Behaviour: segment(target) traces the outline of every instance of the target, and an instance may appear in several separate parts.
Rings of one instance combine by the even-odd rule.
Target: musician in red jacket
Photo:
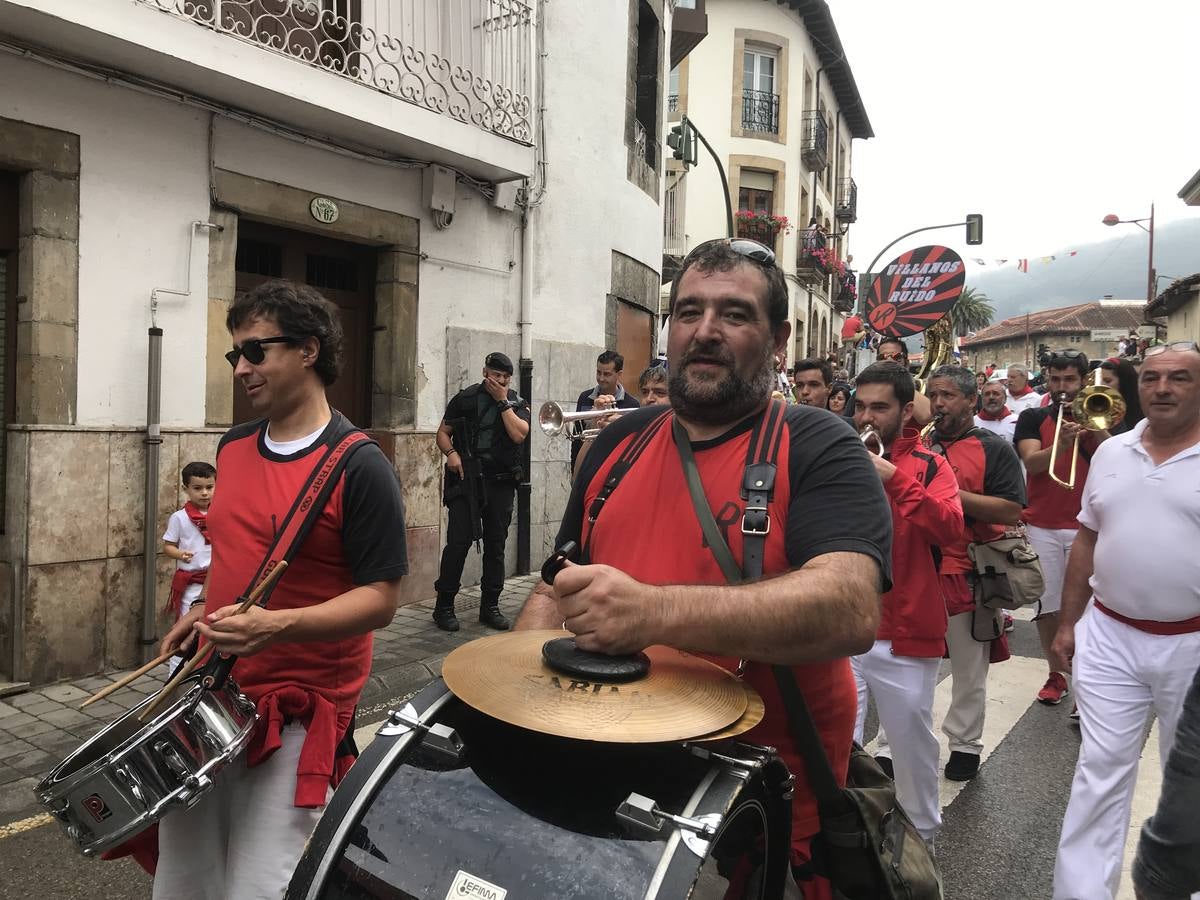
[[[937,573],[938,547],[955,542],[963,533],[964,519],[957,480],[946,459],[920,446],[917,429],[902,427],[912,410],[915,384],[907,369],[895,362],[879,362],[865,369],[856,379],[854,422],[860,432],[870,425],[878,434],[882,452],[871,456],[891,506],[893,529],[892,561],[895,574],[893,588],[883,595],[881,620],[872,649],[851,659],[859,695],[854,739],[862,744],[868,691],[874,697],[881,725],[889,737],[898,798],[924,839],[932,842],[941,824],[938,775],[939,744],[932,727],[932,712],[939,665],[945,649],[947,613]]]

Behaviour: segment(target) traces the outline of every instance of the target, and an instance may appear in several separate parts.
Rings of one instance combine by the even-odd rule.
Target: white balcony
[[[402,155],[444,163],[489,181],[529,176],[533,167],[532,74],[535,28],[532,0],[86,0],[0,0],[0,41],[102,66],[186,91],[305,130]]]

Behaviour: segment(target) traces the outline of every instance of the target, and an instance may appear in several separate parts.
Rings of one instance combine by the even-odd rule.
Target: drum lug
[[[454,728],[441,724],[430,725],[422,743],[423,747],[448,760],[455,763],[461,763],[465,753],[465,744]]]
[[[181,758],[176,750],[171,744],[164,740],[156,743],[154,749],[174,775],[185,781],[191,777],[191,772]]]
[[[146,807],[147,803],[139,781],[131,768],[125,765],[118,765],[113,768],[114,774],[121,778],[127,786],[133,798]]]
[[[631,793],[618,807],[616,813],[618,819],[637,830],[657,836],[668,821],[681,830],[681,836],[686,846],[700,857],[704,856],[721,820],[721,816],[715,813],[694,817],[677,816],[659,809],[654,800],[636,793]]]

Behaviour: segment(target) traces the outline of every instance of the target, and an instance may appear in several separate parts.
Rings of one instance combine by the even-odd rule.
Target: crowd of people
[[[964,782],[979,773],[989,667],[1008,657],[1004,608],[993,603],[997,571],[979,567],[987,552],[1007,547],[1000,566],[1012,605],[1037,572],[1036,623],[1048,669],[1038,702],[1076,699],[1081,746],[1054,872],[1054,897],[1097,900],[1116,895],[1137,764],[1149,711],[1157,714],[1168,783],[1158,813],[1145,825],[1134,875],[1140,897],[1177,899],[1200,887],[1200,836],[1192,810],[1200,792],[1200,688],[1194,682],[1200,647],[1200,563],[1195,552],[1200,506],[1200,349],[1190,341],[1146,348],[1139,365],[1119,356],[1097,366],[1111,417],[1090,428],[1067,411],[1098,371],[1078,350],[1053,350],[1041,364],[1042,391],[1022,366],[978,374],[957,364],[935,368],[919,390],[902,340],[879,340],[876,361],[852,379],[823,358],[782,366],[791,335],[787,285],[770,249],[753,241],[717,239],[691,251],[671,286],[667,363],[642,372],[635,399],[620,386],[624,360],[607,350],[578,406],[614,412],[591,417],[557,540],[584,548],[581,558],[532,592],[514,627],[567,629],[582,650],[616,655],[662,644],[685,649],[736,672],[762,696],[766,715],[745,739],[776,748],[794,773],[791,895],[813,900],[835,896],[813,843],[823,824],[790,724],[795,707],[784,686],[795,684],[837,780],[843,780],[871,698],[881,725],[875,753],[931,854],[941,825],[932,698],[943,658],[948,660],[953,691],[942,728],[951,749],[940,774]],[[307,287],[273,281],[240,296],[229,312],[230,362],[260,420],[231,429],[217,452],[222,491],[212,491],[212,466],[183,473],[190,504],[164,537],[180,564],[178,618],[161,649],[186,650],[198,637],[237,659],[232,675],[261,714],[251,750],[196,805],[165,818],[160,829],[155,897],[280,896],[317,818],[352,756],[353,712],[371,667],[370,632],[392,620],[407,567],[403,503],[391,461],[328,404],[324,389],[338,377],[342,339],[336,307]],[[437,627],[457,629],[454,604],[469,544],[483,543],[482,624],[509,628],[497,605],[521,443],[529,436],[529,406],[511,390],[512,361],[498,351],[484,358],[481,380],[451,398],[435,441],[443,454],[449,525],[436,588]],[[280,556],[290,517],[314,482],[316,454],[347,454],[322,511],[268,604],[241,612],[233,602]],[[188,590],[203,547],[208,570],[199,591]],[[753,584],[729,577],[721,553],[728,552]],[[646,510],[672,510],[670,528]],[[876,441],[873,453],[859,436],[869,428]]]

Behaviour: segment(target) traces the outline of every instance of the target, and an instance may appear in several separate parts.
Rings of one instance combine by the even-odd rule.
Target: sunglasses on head
[[[1200,345],[1193,341],[1179,341],[1147,348],[1142,355],[1145,359],[1169,351],[1181,352],[1192,351],[1200,352]]]
[[[766,266],[774,265],[776,258],[774,251],[765,245],[755,240],[742,238],[738,239],[720,238],[703,242],[691,251],[684,263],[707,247],[717,244],[724,244],[734,253]]]
[[[893,361],[902,362],[904,358],[904,352],[897,350],[893,351],[880,351],[877,356],[877,361]]]
[[[278,336],[260,339],[248,339],[243,342],[240,347],[235,347],[224,355],[231,366],[236,367],[240,358],[245,358],[251,365],[258,365],[264,361],[266,353],[264,345],[279,343],[295,344],[301,342],[304,338],[287,335]]]

